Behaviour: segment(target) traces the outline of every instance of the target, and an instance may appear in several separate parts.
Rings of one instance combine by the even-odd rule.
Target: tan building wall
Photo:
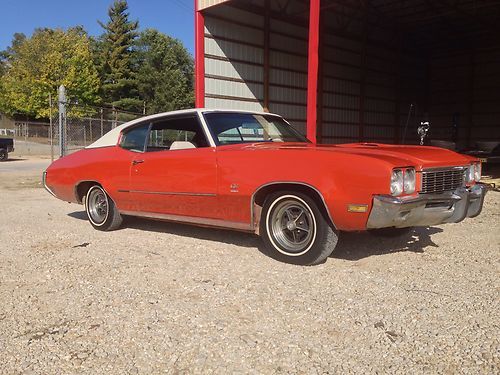
[[[15,128],[15,124],[14,120],[10,118],[2,113],[0,113],[0,129],[13,129]]]

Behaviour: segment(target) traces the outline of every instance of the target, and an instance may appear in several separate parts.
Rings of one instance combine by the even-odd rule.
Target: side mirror
[[[424,143],[424,139],[426,136],[430,128],[430,124],[427,120],[426,122],[421,122],[421,125],[419,126],[417,131],[419,136],[420,136],[420,145],[423,145]]]

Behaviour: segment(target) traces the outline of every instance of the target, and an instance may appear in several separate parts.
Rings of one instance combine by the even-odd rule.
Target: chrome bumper
[[[445,223],[456,223],[461,221],[468,217],[474,217],[480,214],[483,206],[484,197],[487,189],[484,185],[479,183],[470,188],[460,188],[450,193],[437,194],[433,195],[421,194],[417,197],[407,199],[384,195],[374,196],[372,209],[367,222],[367,229],[371,229],[389,227],[396,227],[427,226]]]
[[[45,190],[51,194],[52,196],[56,197],[56,196],[52,190],[48,187],[46,183],[46,179],[47,171],[44,171],[42,177],[43,187],[44,185]]]

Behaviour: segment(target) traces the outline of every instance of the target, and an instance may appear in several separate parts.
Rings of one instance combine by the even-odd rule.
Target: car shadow
[[[87,215],[85,211],[76,211],[74,212],[68,213],[68,216],[81,220],[87,220]]]
[[[369,257],[406,251],[410,252],[423,253],[426,247],[439,247],[432,240],[431,236],[444,230],[436,227],[416,227],[397,237],[382,237],[366,232],[341,232],[337,246],[335,250],[330,257],[351,261],[356,261]],[[253,234],[221,229],[200,227],[184,224],[133,217],[125,217],[123,229],[128,228],[152,232],[164,233],[228,244],[249,248],[255,248],[266,256],[272,256],[258,236]],[[86,211],[75,211],[67,215],[73,218],[87,221]]]
[[[254,234],[216,228],[208,228],[165,221],[126,216],[123,225],[119,230],[128,228],[141,230],[145,231],[172,234],[178,236],[189,237],[198,239],[224,243],[245,247],[257,248],[261,251],[260,246],[261,246],[259,237]],[[87,215],[85,211],[76,211],[68,214],[68,216],[81,220],[87,220]]]
[[[407,251],[410,252],[423,253],[425,248],[430,247],[439,247],[432,239],[432,235],[443,232],[443,229],[435,227],[415,227],[406,232],[398,236],[392,237],[384,237],[368,232],[342,232],[336,249],[330,257],[353,261],[357,261],[367,257]]]
[[[6,160],[2,161],[2,163],[14,162],[27,160],[28,159],[20,158],[12,158],[10,157]]]
[[[254,234],[223,229],[203,227],[164,221],[146,219],[135,217],[127,217],[123,227],[147,231],[172,234],[178,236],[187,237],[234,245],[243,247],[252,248],[256,247],[260,250],[260,238]]]

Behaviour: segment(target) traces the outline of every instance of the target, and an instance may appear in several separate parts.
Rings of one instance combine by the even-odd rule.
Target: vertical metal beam
[[[309,31],[308,60],[308,76],[307,99],[307,137],[311,142],[316,143],[317,123],[317,99],[318,77],[318,72],[319,64],[318,60],[319,50],[319,34],[320,12],[320,0],[310,0]]]
[[[205,41],[204,31],[205,27],[204,16],[198,8],[198,0],[194,0],[195,2],[195,73],[195,108],[203,108],[205,105]]]
[[[367,21],[368,13],[365,5],[363,16],[363,34],[362,47],[361,60],[360,62],[361,66],[360,87],[359,110],[359,135],[358,133],[359,142],[363,142],[364,138],[365,112],[366,81],[367,71],[367,62],[368,56],[367,52],[368,30],[368,25]]]
[[[265,0],[264,30],[264,64],[263,68],[264,88],[264,103],[263,107],[265,112],[270,112],[269,108],[270,98],[269,94],[270,76],[270,55],[269,51],[270,47],[270,0]]]
[[[320,25],[319,56],[318,83],[317,112],[317,136],[316,138],[317,142],[322,143],[323,135],[323,112],[324,96],[323,98],[324,90],[324,37],[320,36],[325,35],[324,30],[324,26],[325,24],[324,19],[325,17],[323,12],[323,15],[320,15]]]

